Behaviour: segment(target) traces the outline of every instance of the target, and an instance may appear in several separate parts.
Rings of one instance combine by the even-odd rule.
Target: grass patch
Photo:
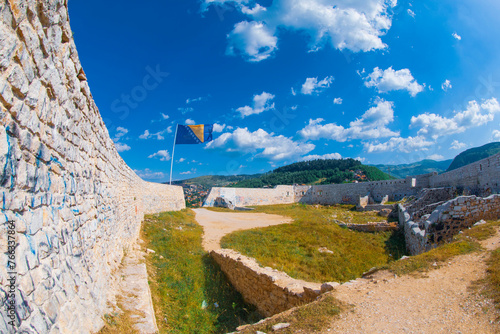
[[[489,238],[497,233],[495,227],[500,226],[500,221],[491,221],[486,224],[476,226],[465,230],[460,234],[456,235],[451,243],[445,243],[432,250],[425,253],[410,257],[404,260],[390,263],[386,268],[399,275],[428,270],[433,267],[435,262],[438,267],[440,262],[444,262],[458,255],[463,255],[482,250],[481,246],[478,242]]]
[[[135,314],[131,311],[126,310],[121,313],[116,312],[109,314],[105,314],[103,318],[105,324],[103,328],[97,334],[120,334],[124,333],[137,334],[141,334],[134,327],[135,322],[133,321],[132,316]],[[118,301],[117,306],[122,310],[124,310],[118,295]]]
[[[444,244],[433,250],[414,256],[412,256],[404,260],[393,262],[386,267],[386,268],[399,275],[407,274],[419,271],[425,271],[434,266],[435,262],[437,266],[438,263],[446,261],[455,256],[462,255],[481,250],[481,246],[476,241],[470,240],[457,240],[451,243]]]
[[[494,301],[496,308],[500,310],[500,249],[495,249],[490,255],[490,257],[487,262],[488,267],[487,270],[486,285],[485,294]]]
[[[244,328],[240,334],[253,334],[257,331],[268,333],[273,333],[272,326],[279,323],[290,323],[289,327],[278,331],[282,334],[292,334],[300,332],[310,333],[314,331],[319,331],[328,326],[335,317],[341,312],[349,307],[336,299],[330,294],[320,296],[318,300],[304,306],[298,307],[268,319],[261,323]]]
[[[390,232],[368,233],[356,232],[338,226],[335,221],[339,220],[352,223],[362,223],[385,219],[370,213],[358,212],[351,210],[352,206],[341,205],[328,207],[299,204],[277,205],[256,207],[254,211],[288,216],[294,219],[293,223],[235,232],[225,236],[221,241],[222,247],[234,249],[245,255],[255,258],[261,265],[272,267],[285,272],[295,278],[318,282],[334,281],[344,282],[360,277],[362,273],[373,267],[383,266],[405,254],[404,240]],[[321,253],[320,248],[329,250]]]
[[[202,238],[203,230],[194,219],[194,212],[190,210],[184,210],[177,212],[169,212],[146,216],[142,230],[142,237],[145,242],[145,247],[155,250],[155,254],[148,254],[147,261],[149,280],[158,326],[161,333],[221,333],[230,332],[240,325],[257,321],[261,318],[253,307],[245,304],[240,294],[231,286],[218,266],[202,248]]]

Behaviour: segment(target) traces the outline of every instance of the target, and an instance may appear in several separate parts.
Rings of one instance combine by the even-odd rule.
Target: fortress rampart
[[[212,188],[203,206],[212,206],[217,197],[221,197],[230,201],[236,206],[245,206],[278,204],[299,203],[329,205],[338,204],[358,204],[361,198],[369,196],[380,203],[387,196],[390,201],[400,200],[405,197],[418,195],[421,190],[431,188],[451,187],[456,189],[460,189],[466,193],[481,195],[487,195],[500,192],[500,153],[490,157],[449,172],[441,174],[433,173],[393,180],[343,184],[278,186],[272,189],[228,188]]]
[[[112,274],[120,263],[124,253],[138,238],[141,222],[145,213],[183,209],[185,205],[182,188],[144,182],[128,167],[118,154],[94,102],[74,44],[68,17],[67,0],[0,0],[0,7],[0,241],[0,333],[13,332],[11,321],[15,323],[17,333],[86,333],[98,331],[103,323],[101,317],[106,311],[108,299],[113,298],[115,281]],[[13,309],[6,308],[13,301]]]

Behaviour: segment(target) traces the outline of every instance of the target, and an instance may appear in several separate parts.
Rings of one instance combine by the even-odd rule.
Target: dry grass
[[[105,314],[103,318],[105,325],[97,334],[121,334],[125,333],[134,334],[141,334],[134,327],[135,323],[132,316],[137,315],[134,312],[124,309],[121,299],[117,296],[117,304],[118,308],[123,311],[120,313],[116,312],[109,314]],[[142,314],[137,314],[138,315]]]
[[[500,249],[495,249],[490,255],[490,257],[487,262],[488,268],[487,267],[486,287],[485,292],[487,296],[493,300],[497,309],[500,309]]]
[[[260,323],[245,327],[239,334],[253,334],[259,331],[266,333],[274,332],[272,327],[279,323],[287,323],[291,326],[278,331],[281,334],[308,333],[320,331],[324,328],[329,325],[332,320],[349,307],[333,297],[330,293],[320,296],[318,300],[303,306],[297,307],[267,319]]]

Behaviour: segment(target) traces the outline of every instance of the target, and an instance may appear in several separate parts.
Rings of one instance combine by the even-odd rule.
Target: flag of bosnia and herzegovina
[[[177,134],[175,144],[198,144],[208,142],[213,140],[212,134],[213,130],[213,124],[201,124],[199,125],[178,125],[177,130]]]

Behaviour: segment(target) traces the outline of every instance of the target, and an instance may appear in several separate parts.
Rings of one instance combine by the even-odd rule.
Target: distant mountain
[[[316,160],[299,162],[280,167],[270,172],[257,177],[241,181],[231,186],[236,187],[252,188],[271,187],[278,185],[309,184],[325,184],[340,183],[358,181],[375,181],[392,179],[392,177],[382,172],[375,167],[363,165],[358,160],[350,159],[331,159],[321,160]]]
[[[452,160],[438,161],[427,159],[421,161],[409,164],[393,165],[374,165],[383,172],[387,173],[397,178],[406,178],[407,176],[411,176],[430,173],[433,172],[438,172],[438,173],[446,171],[451,164]]]
[[[500,142],[494,142],[487,144],[480,147],[474,148],[469,149],[457,155],[450,165],[447,171],[450,171],[461,167],[466,165],[499,153],[500,153]]]
[[[252,178],[258,177],[262,174],[254,174],[252,175],[235,175],[231,176],[217,175],[210,175],[197,177],[178,181],[173,181],[172,184],[185,186],[192,185],[200,185],[206,188],[217,187],[224,187],[237,182]]]

